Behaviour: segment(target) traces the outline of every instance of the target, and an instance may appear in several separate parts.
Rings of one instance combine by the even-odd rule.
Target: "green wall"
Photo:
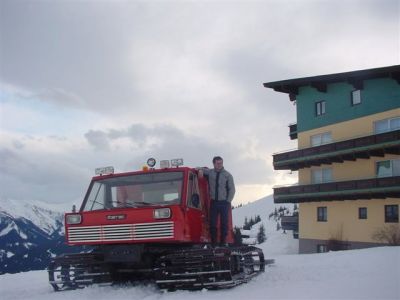
[[[400,86],[395,80],[388,78],[364,80],[364,87],[361,93],[362,103],[354,106],[351,105],[351,91],[354,90],[353,86],[347,83],[335,83],[327,85],[327,93],[318,92],[315,88],[308,86],[300,88],[296,103],[297,105],[297,128],[298,132],[306,131],[324,126],[349,120],[393,109],[400,107]],[[320,116],[316,116],[315,102],[326,100],[326,113]]]

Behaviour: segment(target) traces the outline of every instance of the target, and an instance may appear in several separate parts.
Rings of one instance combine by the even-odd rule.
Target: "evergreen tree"
[[[255,224],[254,221],[253,217],[251,217],[249,222],[250,226],[250,228]]]
[[[261,218],[260,215],[257,215],[256,218],[255,223],[261,222]]]
[[[258,244],[260,244],[266,241],[266,237],[264,225],[262,223],[261,226],[259,228],[259,232],[257,234],[257,240]]]
[[[252,225],[251,220],[249,222],[246,216],[245,218],[245,222],[243,228],[245,230],[250,230]]]

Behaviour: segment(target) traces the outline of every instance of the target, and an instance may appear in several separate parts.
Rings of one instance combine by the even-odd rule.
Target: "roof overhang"
[[[333,83],[342,82],[346,82],[352,85],[356,89],[363,89],[363,81],[365,80],[379,78],[393,78],[400,85],[400,65],[394,65],[385,67],[369,69],[340,73],[300,78],[278,81],[264,83],[263,86],[267,88],[271,88],[275,91],[289,94],[290,101],[294,101],[299,92],[299,88],[305,86],[309,86],[313,87],[319,91],[325,93],[327,90],[327,85]]]

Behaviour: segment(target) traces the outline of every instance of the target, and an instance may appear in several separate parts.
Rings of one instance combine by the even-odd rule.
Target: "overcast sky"
[[[233,174],[237,186],[236,203],[252,201],[272,193],[272,186],[295,182],[295,175],[285,171],[273,171],[271,154],[296,147],[296,141],[289,141],[287,125],[296,121],[295,108],[286,95],[264,88],[264,82],[400,64],[400,9],[398,0],[288,1],[10,1],[0,0],[0,198],[37,200],[54,203],[80,203],[95,167],[112,165],[119,171],[139,170],[149,156],[159,159],[183,158],[187,166],[210,166],[213,155],[222,155],[227,170]]]

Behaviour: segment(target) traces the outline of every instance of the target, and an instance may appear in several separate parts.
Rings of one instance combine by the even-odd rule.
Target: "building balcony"
[[[388,132],[349,139],[330,143],[312,147],[274,154],[273,157],[273,165],[275,170],[296,170],[313,166],[319,166],[323,164],[341,163],[344,161],[354,161],[358,159],[367,159],[373,156],[378,156],[382,157],[386,154],[400,154],[400,130],[396,130]]]
[[[323,183],[318,184],[296,185],[274,188],[274,203],[299,203],[308,202],[331,201],[369,199],[400,198],[400,176],[391,176],[393,177],[388,177],[364,179]]]
[[[282,216],[281,219],[281,227],[284,231],[289,230],[291,230],[293,233],[293,238],[298,239],[299,237],[299,218],[298,214],[296,214],[294,215]]]
[[[289,135],[291,140],[297,139],[297,123],[293,124],[289,124]]]
[[[289,230],[298,231],[299,225],[299,218],[298,214],[296,215],[281,216],[281,228],[284,230]]]

